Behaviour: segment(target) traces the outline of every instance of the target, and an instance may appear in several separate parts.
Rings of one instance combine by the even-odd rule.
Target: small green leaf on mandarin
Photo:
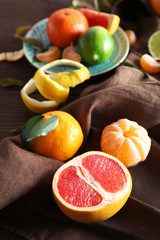
[[[21,137],[22,145],[25,149],[33,139],[34,138],[40,136],[44,136],[51,132],[51,131],[55,129],[58,124],[58,117],[56,116],[55,115],[49,118],[42,124],[42,123],[44,116],[39,115],[31,118],[26,122],[22,130],[21,135]]]

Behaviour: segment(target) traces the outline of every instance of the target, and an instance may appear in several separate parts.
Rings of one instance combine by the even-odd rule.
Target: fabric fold
[[[160,219],[160,189],[159,185],[160,179],[160,112],[160,74],[153,75],[148,78],[146,78],[143,72],[135,68],[121,65],[109,73],[94,77],[92,82],[83,83],[83,90],[78,98],[60,108],[60,110],[68,112],[76,118],[82,127],[84,135],[84,141],[82,146],[76,154],[77,155],[92,150],[100,150],[100,140],[102,131],[105,126],[119,119],[124,118],[135,121],[147,129],[149,134],[152,139],[151,149],[146,160],[133,167],[129,168],[133,181],[133,187],[131,195],[124,207],[114,216],[110,219],[100,223],[94,224],[83,224],[75,222],[63,215],[53,199],[52,192],[52,179],[55,172],[63,163],[56,160],[39,155],[27,150],[22,149],[19,135],[3,139],[0,144],[0,225],[20,235],[29,240],[65,240],[69,239],[82,240],[86,239],[99,240],[116,240],[120,238],[125,240],[158,240],[160,235],[159,225]],[[160,27],[160,19],[152,13],[146,7],[146,1],[134,0],[136,11],[137,4],[141,3],[146,9],[144,14],[137,16],[138,22],[143,31],[138,33],[138,41],[131,49],[126,61],[128,61],[139,66],[139,59],[142,54],[147,51],[147,41],[151,33]],[[126,1],[118,1],[113,12],[118,13],[123,12],[120,4]]]

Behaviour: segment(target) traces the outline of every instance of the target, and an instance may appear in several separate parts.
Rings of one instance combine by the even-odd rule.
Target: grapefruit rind
[[[58,169],[53,178],[52,185],[52,189],[54,198],[61,211],[70,218],[76,221],[86,223],[94,223],[103,221],[111,217],[117,213],[124,205],[128,199],[130,195],[132,188],[132,179],[130,174],[127,168],[116,158],[108,154],[98,151],[92,151],[83,154],[74,158],[63,165]],[[82,163],[81,163],[83,158],[90,155],[94,155],[96,154],[104,156],[105,156],[112,159],[118,163],[123,170],[125,174],[127,180],[125,185],[123,189],[115,193],[106,192],[100,185],[100,184],[93,179],[91,181],[86,179],[81,173],[77,171],[77,172],[82,179],[83,179],[94,189],[101,195],[103,199],[101,203],[95,206],[87,207],[77,207],[72,205],[68,203],[61,197],[57,188],[57,185],[60,173],[66,168],[70,166],[75,166],[83,168]],[[87,172],[86,168],[85,170],[84,168],[85,172]],[[90,179],[91,175],[90,177],[87,179]],[[88,177],[88,172],[87,175]]]
[[[120,22],[120,17],[117,15],[109,13],[103,12],[101,12],[87,8],[80,8],[80,11],[84,14],[87,19],[89,23],[90,27],[93,26],[101,26],[106,28],[112,36],[115,32],[116,32],[119,26]]]

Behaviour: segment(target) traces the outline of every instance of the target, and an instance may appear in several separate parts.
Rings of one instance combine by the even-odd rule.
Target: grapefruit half
[[[76,221],[86,223],[93,223],[103,221],[111,217],[119,211],[123,206],[126,202],[130,195],[132,187],[132,181],[131,176],[127,168],[116,158],[108,154],[98,151],[91,151],[83,154],[74,158],[63,165],[57,170],[53,178],[52,185],[52,189],[55,200],[62,212],[70,218]]]
[[[119,26],[120,22],[120,17],[117,15],[109,13],[103,12],[101,12],[87,8],[79,8],[80,12],[82,12],[87,19],[89,23],[89,27],[96,26],[101,26],[106,28],[112,36],[115,32],[116,32]]]

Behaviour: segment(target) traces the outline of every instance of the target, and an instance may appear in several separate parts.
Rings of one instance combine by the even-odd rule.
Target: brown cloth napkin
[[[142,72],[136,69],[125,66],[119,66],[117,69],[106,75],[106,79],[104,80],[97,76],[89,80],[94,82],[89,87],[85,88],[78,99],[60,109],[70,113],[78,120],[82,127],[85,138],[82,146],[77,155],[90,150],[100,150],[100,138],[102,130],[106,125],[121,118],[127,118],[135,121],[147,129],[152,140],[151,150],[147,158],[144,162],[129,168],[133,181],[133,189],[130,198],[122,209],[114,216],[110,219],[96,224],[84,224],[73,221],[65,216],[58,208],[52,196],[51,184],[54,173],[63,163],[28,151],[21,148],[20,136],[7,138],[3,139],[0,143],[0,225],[18,234],[26,239],[33,240],[66,240],[70,239],[79,240],[89,239],[94,240],[140,239],[147,240],[158,240],[160,237],[160,171],[160,89],[159,74],[146,78]],[[148,31],[142,31],[139,35],[139,39],[136,45],[132,48],[127,60],[133,63],[138,63],[140,55],[147,49],[147,40],[152,31],[160,27],[160,19],[153,14],[147,12],[148,15],[143,15],[139,23],[146,29],[146,22],[148,25]]]

